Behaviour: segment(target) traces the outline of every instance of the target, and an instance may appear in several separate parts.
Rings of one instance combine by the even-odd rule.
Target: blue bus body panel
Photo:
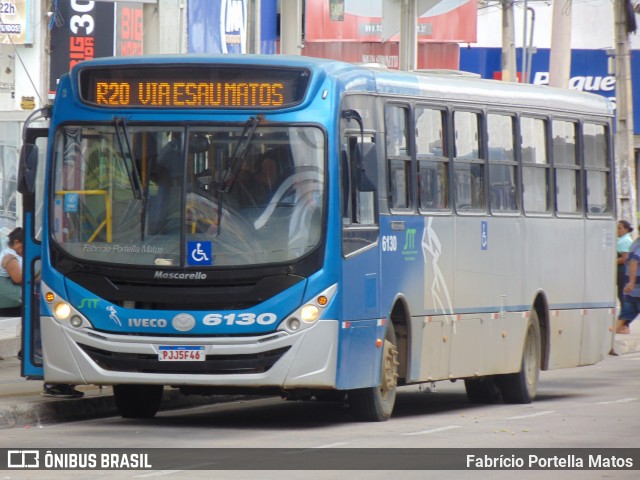
[[[32,226],[34,225],[32,212],[26,212],[24,220],[25,232],[24,230],[25,253],[23,260],[23,267],[24,277],[23,288],[23,296],[22,349],[22,375],[27,377],[36,378],[42,378],[44,374],[44,370],[41,363],[42,359],[42,351],[38,346],[40,339],[36,330],[37,326],[32,323],[29,319],[35,318],[38,313],[33,311],[35,302],[30,301],[32,297],[30,293],[36,289],[35,280],[33,273],[35,263],[40,257],[40,245],[32,241],[33,235]]]
[[[250,333],[259,335],[274,331],[279,324],[301,304],[307,282],[302,281],[283,292],[250,309],[242,310],[209,311],[187,310],[196,320],[195,328],[188,330],[188,335],[241,335]],[[188,313],[184,311],[127,309],[98,298],[93,294],[68,279],[66,282],[68,299],[93,325],[99,331],[118,333],[178,335],[186,334],[172,326],[172,321],[177,315]]]

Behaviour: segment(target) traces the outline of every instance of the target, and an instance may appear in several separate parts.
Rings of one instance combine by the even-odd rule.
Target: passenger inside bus
[[[161,150],[150,174],[152,179],[157,183],[158,189],[157,195],[150,199],[149,207],[148,230],[149,234],[165,234],[179,232],[180,224],[181,195],[183,155],[182,143],[179,135],[173,134],[172,138]]]
[[[236,181],[232,190],[232,197],[239,208],[248,208],[263,207],[268,204],[281,182],[282,178],[280,165],[272,156],[265,154],[252,161],[252,159],[245,159],[238,173]]]
[[[269,201],[279,185],[280,181],[280,176],[279,167],[275,160],[268,156],[264,156],[259,163],[258,168],[253,177],[253,198],[257,205],[264,205],[269,202]]]

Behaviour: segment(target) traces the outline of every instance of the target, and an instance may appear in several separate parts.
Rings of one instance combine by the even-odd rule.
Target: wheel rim
[[[397,385],[398,373],[398,351],[395,345],[385,338],[383,353],[382,375],[381,384],[381,392],[382,398],[386,400],[387,397],[394,392]]]
[[[527,335],[527,340],[524,355],[524,360],[523,371],[527,388],[529,392],[535,391],[538,378],[538,358],[539,354],[534,327],[530,325]]]

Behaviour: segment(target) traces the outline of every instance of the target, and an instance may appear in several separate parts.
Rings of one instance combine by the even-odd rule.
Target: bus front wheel
[[[389,419],[392,413],[395,402],[398,373],[398,352],[393,324],[390,321],[386,331],[383,347],[381,367],[381,383],[379,387],[371,387],[351,390],[348,394],[349,408],[353,417],[361,421],[385,421]]]
[[[164,387],[161,385],[133,385],[123,384],[113,386],[113,390],[116,407],[123,418],[132,418],[141,419],[154,417],[160,406]]]
[[[540,327],[538,321],[537,313],[533,310],[530,315],[527,326],[521,364],[521,368],[519,372],[511,374],[502,375],[498,377],[499,386],[505,403],[520,404],[531,403],[535,397],[539,378],[541,358],[541,342]]]

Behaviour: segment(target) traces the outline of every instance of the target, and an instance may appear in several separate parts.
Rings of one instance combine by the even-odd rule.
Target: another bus
[[[392,415],[398,386],[461,379],[471,402],[529,403],[535,398],[540,370],[595,364],[611,350],[615,302],[615,227],[612,111],[606,98],[547,87],[494,82],[454,73],[404,72],[302,56],[219,56],[154,56],[97,59],[77,64],[60,82],[53,106],[36,114],[49,118],[49,129],[26,125],[20,175],[26,234],[23,375],[49,382],[112,386],[119,413],[132,419],[155,416],[165,387],[189,394],[247,393],[346,402],[356,420],[383,421]]]

